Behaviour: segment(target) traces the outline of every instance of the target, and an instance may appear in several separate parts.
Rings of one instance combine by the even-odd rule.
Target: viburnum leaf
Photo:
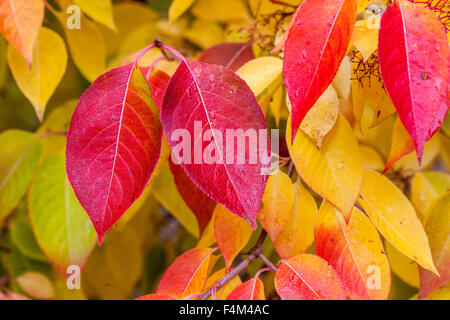
[[[237,287],[227,296],[226,300],[265,300],[264,285],[260,278],[255,276],[255,277],[243,283]]]
[[[370,221],[362,212],[355,208],[353,209],[348,226],[343,216],[335,207],[325,200],[322,204],[316,223],[314,241],[316,254],[330,263],[340,276],[348,291],[349,299],[373,299],[382,300],[386,299],[389,293],[391,275],[388,261],[384,251],[383,245],[377,231]]]
[[[176,158],[187,174],[199,188],[215,201],[220,203],[234,213],[243,218],[256,228],[256,215],[260,205],[267,179],[262,172],[269,167],[258,160],[251,164],[250,157],[262,154],[270,157],[270,147],[268,141],[266,121],[254,95],[245,82],[230,70],[221,66],[186,60],[180,56],[181,63],[169,82],[161,111],[161,119],[166,136]],[[228,129],[243,135],[248,130],[258,133],[265,132],[257,144],[252,143],[245,147],[246,143],[241,144],[235,134],[227,134]],[[235,152],[223,152],[226,144],[232,145]],[[188,133],[188,137],[182,136],[176,136],[182,133]],[[209,129],[203,133],[204,127]],[[183,155],[178,154],[183,150]],[[235,141],[238,140],[237,147]]]
[[[258,213],[258,218],[262,226],[266,230],[273,241],[277,238],[279,234],[285,227],[289,219],[291,209],[294,203],[294,188],[288,175],[281,171],[278,172],[278,173],[269,177],[263,197],[263,206]]]
[[[234,71],[236,71],[242,66],[249,61],[255,59],[252,47],[252,43],[239,43],[228,42],[220,44],[211,47],[203,51],[199,57],[199,61],[205,62],[211,64],[215,64],[224,66]]]
[[[417,217],[414,208],[401,191],[388,179],[384,176],[374,171],[366,170],[364,172],[363,184],[360,193],[359,203],[379,231],[394,247],[407,256],[413,259],[432,272],[436,271],[431,254],[427,236],[420,221]]]
[[[100,244],[105,234],[142,193],[159,158],[161,146],[162,133],[158,110],[153,101],[147,81],[135,63],[132,63],[109,71],[97,79],[82,96],[72,117],[67,139],[67,174],[77,197],[91,219],[98,234]]]
[[[234,259],[246,245],[250,239],[253,230],[246,222],[235,215],[219,204],[215,209],[214,232],[216,241],[224,257],[227,269],[229,269]]]
[[[175,184],[180,194],[186,203],[195,215],[198,221],[199,229],[201,235],[211,219],[216,203],[204,194],[190,179],[186,174],[182,167],[173,163],[170,157],[169,160],[169,166],[172,173],[174,177]]]
[[[320,149],[318,149],[316,143],[300,129],[292,145],[290,142],[290,137],[291,129],[289,119],[286,133],[286,140],[291,157],[299,174],[308,186],[337,207],[347,218],[358,196],[362,181],[362,166],[361,157],[357,140],[349,124],[343,115],[339,114],[334,128],[325,136]]]
[[[282,258],[287,259],[306,252],[310,247],[314,239],[314,226],[317,216],[318,211],[316,203],[312,195],[306,189],[299,180],[294,185],[294,198],[292,206],[288,211],[289,219],[286,225],[280,232],[277,237],[273,242],[275,249]]]
[[[333,268],[324,260],[316,255],[306,254],[301,254],[288,260],[284,260],[275,275],[275,287],[278,294],[282,300],[345,300],[347,296],[345,288],[339,276]]]
[[[46,255],[58,268],[61,272],[65,273],[68,266],[77,265],[82,268],[94,246],[96,238],[94,228],[89,223],[89,219],[76,197],[66,177],[64,153],[61,151],[47,158],[36,172],[28,196],[28,202],[30,221],[37,241]]]
[[[435,204],[428,210],[430,211],[428,220],[426,224],[426,232],[429,239],[432,257],[437,269],[439,276],[423,268],[420,268],[420,283],[419,298],[422,298],[428,295],[446,283],[450,280],[450,191],[449,191],[437,200]]]
[[[197,294],[202,292],[207,278],[211,256],[213,249],[207,248],[199,248],[197,249],[191,249],[180,256],[172,263],[164,274],[157,288],[156,294],[161,295],[165,295],[173,297],[177,299],[182,299],[193,294]]]
[[[356,19],[356,2],[352,0],[304,0],[298,9],[294,22],[290,28],[286,39],[284,55],[283,70],[286,88],[292,105],[292,118],[291,122],[292,130],[290,140],[292,142],[305,116],[333,80],[346,53]]]
[[[25,59],[30,67],[32,63],[33,53],[33,48],[43,22],[45,9],[43,0],[0,0],[0,32]]]
[[[384,13],[381,20],[378,53],[382,77],[386,88],[398,112],[399,116],[414,142],[419,161],[422,157],[425,142],[429,140],[441,125],[449,109],[447,98],[448,93],[450,50],[447,40],[445,27],[432,11],[418,4],[405,0],[395,0]]]

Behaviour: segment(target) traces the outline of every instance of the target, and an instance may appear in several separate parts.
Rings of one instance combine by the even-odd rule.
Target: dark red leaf
[[[449,77],[449,66],[450,52],[445,27],[431,10],[420,5],[403,0],[392,3],[382,16],[379,37],[378,55],[382,77],[386,88],[397,110],[401,120],[414,142],[419,160],[421,159],[425,142],[429,140],[439,128],[448,112],[449,106],[447,100]]]
[[[153,103],[147,81],[135,64],[130,64],[109,71],[97,79],[82,96],[73,115],[67,139],[67,173],[76,195],[91,219],[97,232],[100,244],[106,233],[110,228],[142,193],[158,160],[161,146],[162,131],[157,108]]]
[[[183,60],[169,82],[161,111],[161,119],[166,136],[172,148],[176,147],[180,149],[179,144],[185,144],[191,149],[183,153],[179,152],[175,156],[191,180],[205,193],[213,200],[222,204],[232,212],[243,218],[256,228],[256,215],[259,208],[267,180],[267,176],[261,174],[264,167],[258,157],[261,153],[270,155],[267,131],[263,139],[259,139],[257,145],[244,143],[245,147],[235,143],[233,138],[234,149],[242,152],[225,153],[227,129],[255,130],[257,136],[260,130],[267,130],[265,119],[254,95],[246,83],[233,72],[222,66],[208,64],[201,62]],[[211,154],[218,161],[211,161],[209,165],[202,156],[204,151]],[[189,133],[189,141],[176,135],[182,128]],[[252,165],[249,160],[250,155],[257,155],[258,161]],[[203,141],[203,135],[209,130],[214,134]],[[245,156],[244,164],[239,164],[238,155]],[[221,148],[219,132],[223,139]],[[265,138],[266,145],[260,146]]]
[[[199,226],[200,233],[202,233],[211,219],[216,203],[205,195],[190,179],[186,174],[181,166],[174,164],[169,156],[169,163],[170,169],[174,177],[175,183],[178,190],[180,194],[188,206],[194,213],[197,219]]]
[[[357,9],[355,0],[304,0],[297,10],[294,21],[289,30],[285,45],[283,71],[286,87],[292,106],[292,129],[291,140],[293,141],[296,133],[305,116],[333,80],[346,53],[356,19],[356,13]]]
[[[252,43],[223,43],[211,47],[205,50],[199,57],[199,61],[205,62],[211,64],[215,64],[224,66],[234,71],[236,71],[243,65],[247,62],[255,58],[252,47]]]

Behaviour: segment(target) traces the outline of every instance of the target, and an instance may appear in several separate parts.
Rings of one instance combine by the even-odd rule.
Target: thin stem
[[[278,271],[278,268],[268,259],[261,253],[258,257],[266,264],[269,268],[270,269],[274,271]]]
[[[68,131],[59,131],[55,132],[51,132],[45,133],[39,136],[40,139],[45,138],[49,136],[62,135],[67,135]]]
[[[244,260],[236,267],[229,273],[227,274],[214,285],[199,298],[199,300],[205,300],[212,295],[215,290],[224,286],[228,282],[248,267],[250,263],[260,256],[262,253],[262,246],[267,235],[266,231],[264,229],[260,235],[254,247],[250,251],[248,257]]]

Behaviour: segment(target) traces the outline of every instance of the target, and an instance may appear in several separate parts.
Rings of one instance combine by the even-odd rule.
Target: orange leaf
[[[149,294],[137,298],[134,300],[175,300],[174,298],[166,295],[156,294]]]
[[[225,208],[221,205],[217,205],[215,211],[214,229],[216,241],[225,259],[227,269],[230,267],[234,259],[248,242],[253,231],[249,224],[245,221]]]
[[[260,278],[255,276],[255,277],[243,283],[237,287],[227,296],[226,300],[265,300],[264,285]]]
[[[182,299],[185,297],[202,292],[207,278],[208,269],[213,249],[209,248],[199,248],[190,250],[181,255],[172,263],[164,274],[157,289],[156,294],[161,295],[165,295],[173,297],[177,299]]]
[[[283,264],[279,268],[275,276],[275,287],[278,294],[282,300],[346,300],[346,291],[336,271],[324,260],[317,256],[309,254],[303,254],[282,262]]]
[[[40,0],[4,0],[0,2],[0,32],[24,57],[31,67],[32,62],[32,57],[33,47],[35,43],[44,18],[44,1]]]
[[[354,299],[386,299],[389,293],[390,285],[390,270],[388,261],[380,238],[375,228],[370,221],[362,212],[355,208],[352,211],[349,224],[347,225],[342,214],[332,205],[328,202],[324,201],[319,211],[319,215],[315,227],[315,244],[316,254],[330,263],[340,276],[348,291],[349,298]]]

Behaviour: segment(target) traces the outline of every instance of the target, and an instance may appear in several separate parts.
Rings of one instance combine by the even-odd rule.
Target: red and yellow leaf
[[[265,300],[264,285],[259,277],[255,277],[243,283],[237,287],[227,296],[226,300]]]

